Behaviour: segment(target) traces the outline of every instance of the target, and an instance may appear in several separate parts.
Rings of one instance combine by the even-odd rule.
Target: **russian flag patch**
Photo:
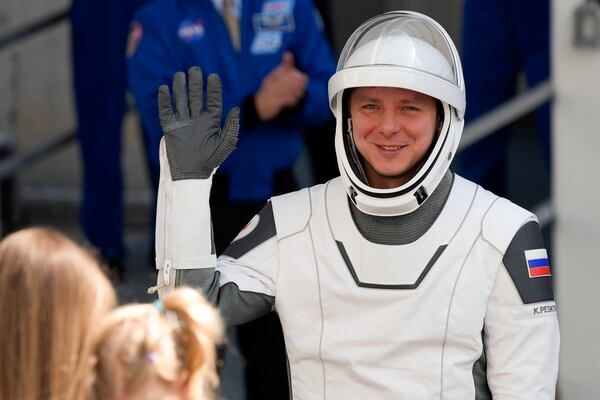
[[[527,264],[528,273],[530,278],[534,278],[547,276],[551,276],[551,271],[546,249],[535,249],[533,250],[528,250],[524,252]]]

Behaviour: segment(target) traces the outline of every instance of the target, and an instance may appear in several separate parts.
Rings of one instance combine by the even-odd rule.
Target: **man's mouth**
[[[385,151],[391,151],[389,152],[396,151],[397,151],[406,146],[403,145],[376,145],[376,146]]]

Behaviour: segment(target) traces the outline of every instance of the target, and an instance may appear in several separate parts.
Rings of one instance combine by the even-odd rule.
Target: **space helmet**
[[[462,68],[458,52],[448,33],[433,19],[420,13],[409,11],[393,11],[375,17],[365,22],[350,36],[343,49],[339,59],[336,72],[329,81],[328,87],[330,107],[336,118],[335,146],[338,165],[343,183],[348,194],[358,209],[368,214],[382,216],[402,215],[412,212],[425,202],[438,185],[446,172],[457,150],[463,129],[466,101]],[[408,182],[397,187],[383,189],[370,186],[365,176],[360,155],[355,147],[347,108],[344,104],[344,90],[358,87],[394,87],[408,89],[425,94],[437,100],[441,107],[440,124],[431,148],[423,159],[417,172]]]

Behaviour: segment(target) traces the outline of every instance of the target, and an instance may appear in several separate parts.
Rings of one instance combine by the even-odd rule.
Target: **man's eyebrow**
[[[381,98],[375,96],[367,95],[357,95],[354,99],[355,101],[368,102],[376,102],[381,101]]]
[[[408,96],[404,98],[401,99],[400,102],[405,103],[422,103],[427,101],[427,98],[423,96],[415,95],[411,96]]]
[[[399,100],[399,102],[404,103],[422,103],[427,101],[427,97],[416,94],[414,95],[409,95],[404,97]],[[358,95],[354,100],[362,102],[375,102],[384,101],[381,97],[369,95]]]
[[[398,103],[405,104],[422,104],[428,102],[428,97],[419,93],[415,93],[413,94],[407,94],[397,100]],[[380,96],[369,94],[359,94],[354,97],[352,101],[355,101],[363,103],[378,103],[384,101],[384,96]]]

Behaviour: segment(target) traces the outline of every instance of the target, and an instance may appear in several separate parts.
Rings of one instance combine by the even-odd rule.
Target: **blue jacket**
[[[247,129],[242,128],[237,148],[219,169],[219,173],[227,172],[229,179],[229,198],[233,201],[261,201],[272,194],[274,173],[279,169],[291,167],[303,148],[302,129],[307,126],[323,124],[331,117],[327,97],[327,81],[335,71],[335,62],[330,48],[325,39],[320,18],[311,0],[243,0],[240,24],[241,53],[235,52],[222,18],[210,0],[155,0],[140,10],[136,16],[137,41],[129,38],[128,79],[144,126],[151,151],[150,162],[158,167],[158,144],[162,135],[158,119],[156,94],[159,84],[170,84],[175,71],[186,71],[192,65],[200,66],[205,76],[214,72],[221,76],[223,88],[224,117],[233,106],[240,106],[245,99],[257,91],[264,77],[281,62],[282,53],[289,50],[294,54],[296,67],[308,75],[310,79],[304,100],[298,109],[266,123],[257,123]]]

